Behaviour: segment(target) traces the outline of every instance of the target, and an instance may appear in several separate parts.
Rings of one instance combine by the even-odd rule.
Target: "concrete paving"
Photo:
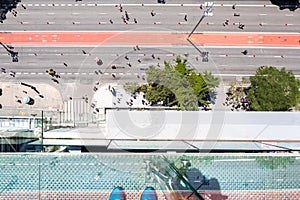
[[[0,100],[3,109],[35,110],[35,109],[47,111],[55,111],[62,110],[63,103],[62,98],[58,89],[50,85],[46,84],[35,84],[31,83],[29,84],[37,88],[37,92],[26,86],[20,84],[10,83],[6,83],[0,82],[0,87],[2,90],[2,95],[0,96]],[[26,104],[25,99],[23,99],[27,97],[33,98],[34,102],[32,105]]]

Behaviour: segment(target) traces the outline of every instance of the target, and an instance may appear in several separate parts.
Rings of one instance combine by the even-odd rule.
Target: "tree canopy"
[[[298,104],[300,95],[299,89],[300,83],[295,77],[292,72],[288,72],[283,68],[279,70],[272,66],[268,67],[259,68],[254,76],[250,77],[251,87],[248,93],[248,97],[247,97],[250,101],[250,106],[251,110],[260,111],[285,111],[294,106]]]
[[[198,110],[199,105],[206,106],[210,103],[210,97],[211,93],[219,84],[219,80],[210,73],[206,71],[204,74],[195,72],[195,69],[186,67],[188,63],[187,58],[183,59],[178,55],[175,60],[175,64],[165,61],[164,64],[164,69],[160,69],[153,66],[151,66],[146,70],[147,84],[136,88],[137,84],[131,83],[126,83],[124,88],[129,92],[145,92],[145,98],[152,104],[160,104],[164,106],[172,106],[176,105],[179,109],[184,110]]]

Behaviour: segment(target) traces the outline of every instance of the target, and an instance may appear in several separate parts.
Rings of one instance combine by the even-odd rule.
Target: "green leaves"
[[[176,105],[182,110],[187,110],[191,111],[198,110],[198,105],[203,105],[208,106],[210,97],[214,88],[218,86],[219,82],[218,78],[215,78],[210,72],[206,72],[203,74],[194,72],[194,69],[188,69],[187,66],[188,62],[187,59],[182,59],[178,55],[175,60],[175,65],[173,65],[169,62],[165,61],[164,64],[165,65],[164,69],[159,69],[151,65],[146,71],[147,80],[148,84],[140,87],[136,89],[136,84],[128,84],[124,87],[129,91],[141,92],[139,91],[145,92],[145,98],[152,104],[158,104],[162,103],[163,106],[172,106]]]
[[[251,89],[249,90],[248,97],[251,103],[250,106],[252,110],[259,111],[285,111],[294,106],[299,102],[300,93],[299,92],[299,82],[294,76],[291,72],[286,72],[285,67],[279,70],[274,67],[265,67],[258,69],[256,75],[250,78],[251,84]]]

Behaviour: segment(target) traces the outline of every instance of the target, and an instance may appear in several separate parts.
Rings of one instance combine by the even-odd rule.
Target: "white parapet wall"
[[[107,122],[106,139],[123,139],[146,140],[180,140],[207,141],[211,140],[226,141],[289,141],[300,142],[300,112],[205,112],[201,111],[197,112],[177,111],[147,111],[107,110]]]

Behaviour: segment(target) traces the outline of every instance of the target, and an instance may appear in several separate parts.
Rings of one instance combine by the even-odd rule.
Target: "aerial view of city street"
[[[224,199],[299,200],[300,192],[300,25],[299,0],[218,0],[212,1],[194,0],[0,0],[0,199],[35,199],[168,200]]]

